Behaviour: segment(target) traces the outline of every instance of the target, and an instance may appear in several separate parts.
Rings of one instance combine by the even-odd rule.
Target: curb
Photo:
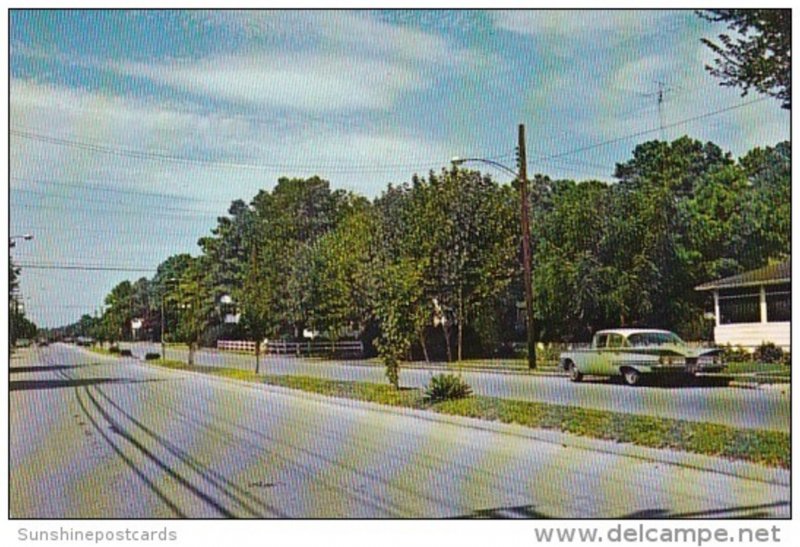
[[[264,392],[270,392],[317,401],[322,403],[353,408],[362,408],[387,414],[398,415],[482,431],[501,434],[583,450],[621,456],[648,462],[703,471],[786,487],[791,487],[791,471],[785,469],[768,467],[753,463],[673,450],[653,448],[581,436],[559,431],[533,428],[520,425],[438,413],[431,411],[398,407],[353,399],[342,398],[262,383],[250,382],[187,370],[171,369],[140,360],[140,365],[190,376],[200,377],[210,380]]]

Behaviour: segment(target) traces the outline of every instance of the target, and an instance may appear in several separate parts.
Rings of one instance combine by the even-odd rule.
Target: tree
[[[195,259],[187,253],[181,253],[169,257],[159,265],[150,283],[150,287],[154,302],[158,302],[159,310],[158,327],[153,329],[154,334],[158,333],[157,339],[161,339],[169,333],[174,333],[177,328],[178,313],[174,305],[174,299],[169,297],[176,289],[178,281],[190,267]],[[161,316],[163,312],[163,325]]]
[[[378,295],[376,302],[375,313],[380,323],[380,335],[376,345],[381,359],[386,369],[387,379],[395,388],[399,388],[399,364],[408,353],[415,330],[414,317],[415,304],[418,300],[422,284],[419,271],[411,260],[401,259],[384,264],[378,287]]]
[[[177,338],[189,346],[188,365],[194,365],[194,354],[206,329],[211,325],[215,308],[215,302],[213,288],[209,283],[208,266],[203,258],[193,258],[188,267],[179,279],[177,289],[171,296],[176,305],[178,315]]]
[[[722,79],[721,86],[741,87],[745,96],[752,87],[760,93],[779,99],[785,109],[791,109],[791,9],[716,9],[697,12],[701,17],[710,21],[726,23],[728,28],[739,35],[734,37],[723,33],[718,36],[719,44],[705,38],[701,41],[716,54],[715,65],[705,67],[714,76]]]
[[[108,340],[113,343],[120,340],[131,340],[131,321],[133,317],[133,300],[134,296],[133,287],[130,281],[125,280],[116,285],[106,297],[104,303],[108,307],[104,313],[103,320],[107,328]]]
[[[329,182],[317,177],[306,179],[281,178],[272,192],[262,190],[253,198],[252,207],[256,214],[255,229],[255,239],[258,243],[262,266],[261,277],[270,288],[270,306],[283,334],[299,338],[309,319],[306,303],[308,286],[298,285],[299,279],[293,274],[302,274],[306,269],[309,249],[321,237],[332,230],[353,210],[367,203],[365,199],[340,190],[331,192]]]
[[[337,227],[319,238],[313,245],[307,247],[302,259],[296,262],[295,277],[300,283],[298,289],[304,291],[303,305],[312,328],[325,333],[333,340],[338,340],[344,332],[363,331],[371,316],[371,298],[374,293],[376,271],[375,264],[378,224],[378,219],[372,210],[366,205],[354,211],[340,221]]]
[[[254,245],[251,250],[251,256],[249,266],[246,272],[244,282],[240,290],[236,292],[236,299],[240,307],[240,325],[247,334],[249,339],[255,343],[256,374],[260,373],[260,358],[261,346],[265,338],[276,330],[277,326],[272,304],[273,300],[268,282],[262,274],[262,262]]]

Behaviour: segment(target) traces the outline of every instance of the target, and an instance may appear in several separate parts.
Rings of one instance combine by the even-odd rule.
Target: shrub
[[[440,374],[432,377],[425,391],[425,399],[431,402],[435,402],[469,397],[472,393],[471,387],[464,381],[460,377],[453,374]]]
[[[120,357],[132,357],[132,353],[130,349],[120,349],[119,352]]]
[[[156,360],[160,359],[160,353],[149,352],[144,355],[145,360]]]
[[[117,346],[113,345],[109,348],[108,352],[112,354],[116,354],[120,353],[120,348]]]
[[[764,363],[778,363],[783,361],[783,350],[770,341],[766,343],[762,343],[755,351],[753,356],[755,360]]]
[[[748,351],[738,344],[735,348],[729,344],[723,348],[723,356],[724,362],[735,363],[751,361],[754,357]]]

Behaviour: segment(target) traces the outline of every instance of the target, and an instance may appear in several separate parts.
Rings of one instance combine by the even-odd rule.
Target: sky
[[[389,185],[409,181],[413,175],[447,167],[452,157],[481,157],[514,167],[518,123],[527,127],[528,174],[541,173],[554,178],[613,181],[614,165],[628,160],[639,142],[684,136],[715,143],[736,157],[790,138],[790,114],[774,99],[724,87],[703,69],[713,57],[699,39],[725,32],[724,26],[700,19],[691,11],[102,11],[14,11],[9,14],[9,235],[33,234],[33,240],[18,240],[10,255],[21,267],[21,294],[27,315],[40,326],[54,328],[100,310],[105,296],[120,281],[152,276],[157,265],[174,253],[199,254],[198,239],[208,234],[233,199],[249,200],[261,189],[271,189],[280,177],[320,176],[337,187],[375,198]],[[508,174],[483,166],[497,181],[508,182]]]

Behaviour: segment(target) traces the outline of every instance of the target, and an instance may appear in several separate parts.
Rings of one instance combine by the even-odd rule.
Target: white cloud
[[[420,71],[409,65],[373,59],[354,59],[326,54],[257,53],[245,55],[224,55],[193,61],[184,60],[142,64],[123,63],[116,66],[122,74],[149,78],[158,83],[174,87],[178,92],[194,94],[208,99],[229,101],[264,108],[276,107],[319,112],[353,109],[389,109],[402,94],[429,86]]]

